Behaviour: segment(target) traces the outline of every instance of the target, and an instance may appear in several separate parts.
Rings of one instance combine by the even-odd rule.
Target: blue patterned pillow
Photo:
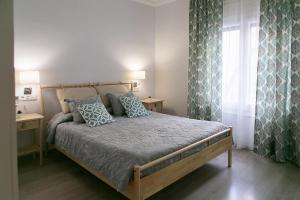
[[[125,109],[125,111],[128,117],[131,118],[143,116],[148,116],[150,113],[146,110],[144,106],[137,96],[130,97],[122,96],[120,98],[121,105],[122,104]]]
[[[73,116],[73,121],[77,123],[85,123],[85,121],[80,113],[77,109],[78,106],[82,104],[89,104],[98,103],[96,102],[102,103],[102,101],[99,95],[98,96],[86,98],[87,99],[78,99],[74,98],[70,99],[65,99],[64,101],[68,103],[70,110]]]
[[[88,104],[84,104],[78,105],[78,107],[77,108],[80,113],[85,121],[86,121],[87,126],[92,127],[94,127],[109,123],[111,123],[113,120],[112,116],[108,113],[105,107],[102,103],[97,102],[97,103]]]

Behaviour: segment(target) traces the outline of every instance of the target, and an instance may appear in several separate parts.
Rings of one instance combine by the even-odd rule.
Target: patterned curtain
[[[300,166],[300,0],[261,0],[261,6],[259,46],[259,55],[257,89],[256,122],[255,129],[255,152],[262,155],[272,158],[280,162],[291,161]]]
[[[190,118],[208,120],[221,121],[222,115],[221,101],[222,97],[222,36],[223,14],[223,0],[190,0],[189,25],[189,58],[188,81],[188,114]]]

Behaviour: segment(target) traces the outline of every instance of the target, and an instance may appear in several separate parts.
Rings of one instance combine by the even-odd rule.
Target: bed
[[[130,199],[137,200],[146,199],[186,175],[195,170],[210,160],[227,151],[228,153],[228,167],[231,167],[232,157],[232,129],[221,123],[197,120],[151,112],[149,116],[137,118],[117,117],[114,118],[115,122],[98,127],[90,128],[83,124],[77,124],[71,121],[68,114],[59,113],[52,116],[48,125],[49,129],[48,142],[54,145],[56,149],[77,163],[91,173]],[[42,91],[50,89],[69,87],[94,87],[100,84],[82,84],[84,85],[54,86],[42,87]],[[128,83],[118,83],[115,85],[123,85]]]

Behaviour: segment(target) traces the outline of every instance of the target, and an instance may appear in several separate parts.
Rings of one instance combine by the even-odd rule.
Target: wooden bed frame
[[[137,165],[134,167],[133,178],[125,190],[126,191],[120,192],[131,200],[144,200],[188,174],[199,168],[210,160],[218,156],[227,151],[228,155],[228,167],[231,167],[232,163],[232,129],[231,127],[202,140],[194,143],[158,159],[152,161],[143,165]],[[59,151],[101,180],[112,187],[116,189],[114,185],[104,176],[83,162],[67,152],[57,147],[54,147]],[[93,87],[101,85],[124,85],[131,84],[130,89],[132,90],[132,83],[120,83],[97,83],[89,84],[71,85],[49,86],[41,87],[41,94],[42,112],[45,112],[45,110],[42,92],[46,89],[71,88],[82,87]],[[163,168],[156,172],[143,177],[141,176],[142,172],[176,156],[180,156],[180,160]],[[184,153],[202,144],[206,144],[206,147],[198,152],[187,157],[183,157]],[[227,136],[217,142],[213,143],[214,139],[220,136]]]

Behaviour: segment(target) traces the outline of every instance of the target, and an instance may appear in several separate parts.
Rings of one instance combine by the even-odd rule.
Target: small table
[[[18,114],[16,118],[17,128],[19,134],[28,133],[23,131],[30,130],[37,130],[35,131],[39,133],[39,138],[38,140],[34,139],[36,140],[35,144],[22,148],[18,149],[18,156],[22,156],[25,155],[39,152],[40,160],[40,165],[44,164],[43,163],[43,122],[44,116],[41,115],[36,113],[33,113],[29,114]]]
[[[142,100],[141,100],[146,109],[148,110],[162,113],[163,111],[163,101],[165,101],[161,99],[147,98]]]

